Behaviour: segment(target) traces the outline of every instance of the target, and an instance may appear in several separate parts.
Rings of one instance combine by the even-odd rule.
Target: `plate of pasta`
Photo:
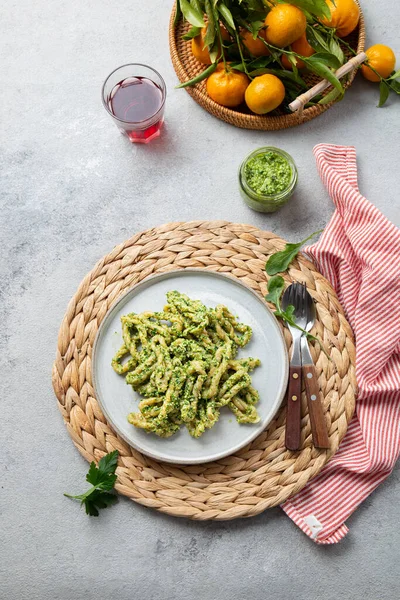
[[[287,386],[288,362],[286,345],[278,322],[263,300],[251,289],[235,278],[215,272],[198,269],[185,269],[150,276],[132,288],[111,307],[100,326],[93,349],[92,366],[93,381],[96,397],[109,423],[122,438],[134,448],[155,459],[180,464],[197,464],[220,459],[237,451],[253,440],[268,426],[281,404]]]

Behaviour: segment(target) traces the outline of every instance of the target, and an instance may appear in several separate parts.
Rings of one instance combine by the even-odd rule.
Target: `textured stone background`
[[[316,173],[311,147],[319,141],[355,145],[358,151],[360,190],[395,223],[400,226],[398,183],[399,102],[395,99],[378,111],[376,87],[358,79],[341,104],[301,128],[272,133],[250,132],[228,126],[205,113],[184,91],[173,89],[177,81],[168,57],[168,21],[172,0],[69,1],[13,0],[2,4],[0,124],[1,161],[0,348],[1,380],[1,491],[0,598],[6,600],[132,599],[261,600],[270,597],[280,600],[399,599],[399,469],[369,498],[349,521],[350,534],[338,547],[316,547],[278,508],[253,519],[226,523],[198,523],[166,517],[120,498],[119,504],[92,520],[62,493],[83,491],[87,464],[72,445],[59,414],[49,381],[58,328],[67,304],[83,277],[100,257],[135,232],[168,221],[198,219],[228,219],[269,229],[292,241],[326,225],[333,206]],[[100,89],[104,78],[114,67],[130,61],[149,62],[164,74],[168,88],[166,127],[161,138],[147,147],[130,145],[117,131],[100,103]],[[243,155],[265,143],[278,145],[291,153],[299,167],[299,184],[294,201],[274,216],[260,216],[241,204],[235,174]],[[386,42],[400,55],[398,35],[399,9],[392,0],[364,1],[369,43]]]

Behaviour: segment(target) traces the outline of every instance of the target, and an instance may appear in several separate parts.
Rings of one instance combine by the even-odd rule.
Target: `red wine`
[[[150,79],[143,77],[130,77],[118,83],[113,89],[109,99],[109,105],[110,109],[115,116],[120,119],[132,123],[138,123],[147,120],[156,114],[161,108],[163,101],[163,93],[159,86]]]

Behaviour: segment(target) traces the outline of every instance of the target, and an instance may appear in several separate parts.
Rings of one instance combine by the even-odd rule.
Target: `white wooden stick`
[[[332,84],[328,80],[324,79],[308,90],[297,98],[289,105],[289,109],[294,113],[297,109],[301,113],[305,105],[314,97],[319,94]],[[336,71],[335,75],[339,79],[360,65],[366,60],[367,56],[363,51],[357,55],[353,57]]]

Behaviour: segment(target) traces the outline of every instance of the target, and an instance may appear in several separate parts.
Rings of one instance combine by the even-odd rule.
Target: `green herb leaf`
[[[194,38],[201,34],[201,28],[193,26],[192,26],[190,30],[184,35],[182,37],[183,40],[188,41],[189,41]]]
[[[300,76],[300,75],[296,74],[291,71],[282,70],[276,69],[260,68],[249,72],[250,76],[255,77],[259,75],[268,74],[274,74],[280,78],[287,79],[293,81],[303,88],[305,88],[308,86],[306,84]]]
[[[336,39],[333,36],[329,41],[329,52],[334,55],[338,59],[339,63],[340,66],[344,64],[345,58],[343,51]]]
[[[198,11],[186,0],[180,0],[180,6],[184,17],[191,25],[196,26],[201,28],[205,26],[205,21],[204,23],[203,15]]]
[[[98,466],[98,470],[101,476],[106,477],[115,473],[118,461],[118,452],[116,450],[106,455],[99,461]],[[89,483],[91,481],[88,479]]]
[[[111,505],[116,503],[118,499],[116,495],[106,492],[95,491],[90,497],[86,499],[81,503],[85,505],[86,514],[90,516],[99,516],[99,509],[106,508]]]
[[[329,360],[331,359],[319,338],[308,332],[296,324],[294,315],[295,311],[295,307],[292,305],[287,305],[286,310],[282,310],[280,303],[282,294],[284,290],[285,284],[284,280],[281,276],[275,275],[268,280],[268,293],[265,297],[266,301],[272,303],[276,308],[274,313],[276,317],[281,319],[289,325],[298,329],[306,336],[308,340],[312,340],[318,343],[322,350]]]
[[[327,41],[318,30],[308,25],[306,31],[306,35],[307,39],[312,47],[318,52],[323,51],[329,52],[330,51],[328,39]]]
[[[342,93],[344,92],[343,87],[339,80],[326,64],[323,63],[314,58],[315,55],[311,56],[311,57],[303,59],[309,69],[324,79],[326,79],[337,89]]]
[[[264,21],[256,20],[255,21],[249,22],[249,24],[254,41],[256,39],[257,39],[259,32],[264,26]]]
[[[398,70],[389,77],[389,80],[392,80],[400,77],[400,70]]]
[[[233,30],[236,30],[236,26],[231,12],[228,7],[224,4],[222,3],[223,4],[218,4],[218,10],[228,26]]]
[[[334,88],[332,90],[321,99],[320,99],[318,103],[322,105],[323,105],[327,104],[336,100],[339,101],[343,98],[344,94],[339,91],[338,89]]]
[[[292,54],[288,54],[287,57],[289,61],[294,69],[297,69],[297,62],[296,57]]]
[[[264,0],[247,0],[247,6],[249,11],[255,12],[259,12],[265,14],[266,11],[268,7],[266,7],[263,1]],[[243,0],[239,0],[239,4],[241,4]]]
[[[337,57],[333,54],[329,52],[318,52],[308,58],[313,62],[321,63],[334,69],[338,69],[341,65]]]
[[[287,3],[292,4],[304,10],[317,17],[325,17],[328,19],[330,18],[331,14],[330,10],[325,0],[285,0]]]
[[[390,87],[395,93],[400,94],[400,82],[396,80],[390,80],[392,81],[388,81],[388,85],[390,85]]]
[[[253,70],[256,69],[266,67],[271,61],[271,57],[269,56],[262,56],[264,57],[259,57],[255,59],[248,63],[248,67]]]
[[[282,295],[284,289],[285,283],[283,277],[279,276],[280,275],[275,275],[269,279],[268,284],[268,293],[265,297],[266,301],[270,302],[278,308],[280,307],[280,299]]]
[[[205,8],[208,19],[207,31],[204,40],[204,47],[211,47],[214,43],[216,36],[216,26],[214,17],[214,13],[212,8],[210,0],[205,0]]]
[[[295,307],[292,305],[288,305],[285,311],[281,311],[282,318],[283,318],[288,322],[294,321],[295,316],[294,315],[295,311]]]
[[[80,500],[82,505],[85,505],[86,513],[92,516],[98,516],[98,509],[105,508],[116,502],[118,497],[110,493],[114,486],[117,478],[115,474],[118,458],[118,451],[114,451],[102,457],[97,467],[94,461],[90,465],[86,480],[94,486],[81,495],[75,495],[64,494],[64,496],[74,499]]]
[[[218,63],[218,60],[221,56],[221,49],[218,38],[216,38],[213,45],[209,51],[210,57],[212,63],[211,67],[215,65],[215,69]]]
[[[180,5],[180,0],[177,0],[176,3],[176,10],[174,20],[174,27],[176,27],[182,15],[182,13]]]
[[[190,80],[186,82],[184,82],[176,86],[176,89],[184,88],[190,86],[194,85],[202,81],[208,77],[216,70],[218,62],[214,62],[201,73]],[[210,52],[210,56],[211,58],[211,54]]]
[[[198,13],[203,14],[205,11],[204,1],[196,0],[189,0],[192,6]]]
[[[386,81],[382,80],[380,83],[380,96],[379,100],[378,107],[382,107],[386,102],[389,96],[390,89]]]
[[[272,276],[277,274],[277,273],[286,271],[292,261],[297,255],[302,246],[309,240],[316,235],[321,233],[324,230],[320,230],[313,233],[305,239],[298,243],[287,243],[283,250],[271,255],[268,260],[266,264],[266,271],[268,275]]]

